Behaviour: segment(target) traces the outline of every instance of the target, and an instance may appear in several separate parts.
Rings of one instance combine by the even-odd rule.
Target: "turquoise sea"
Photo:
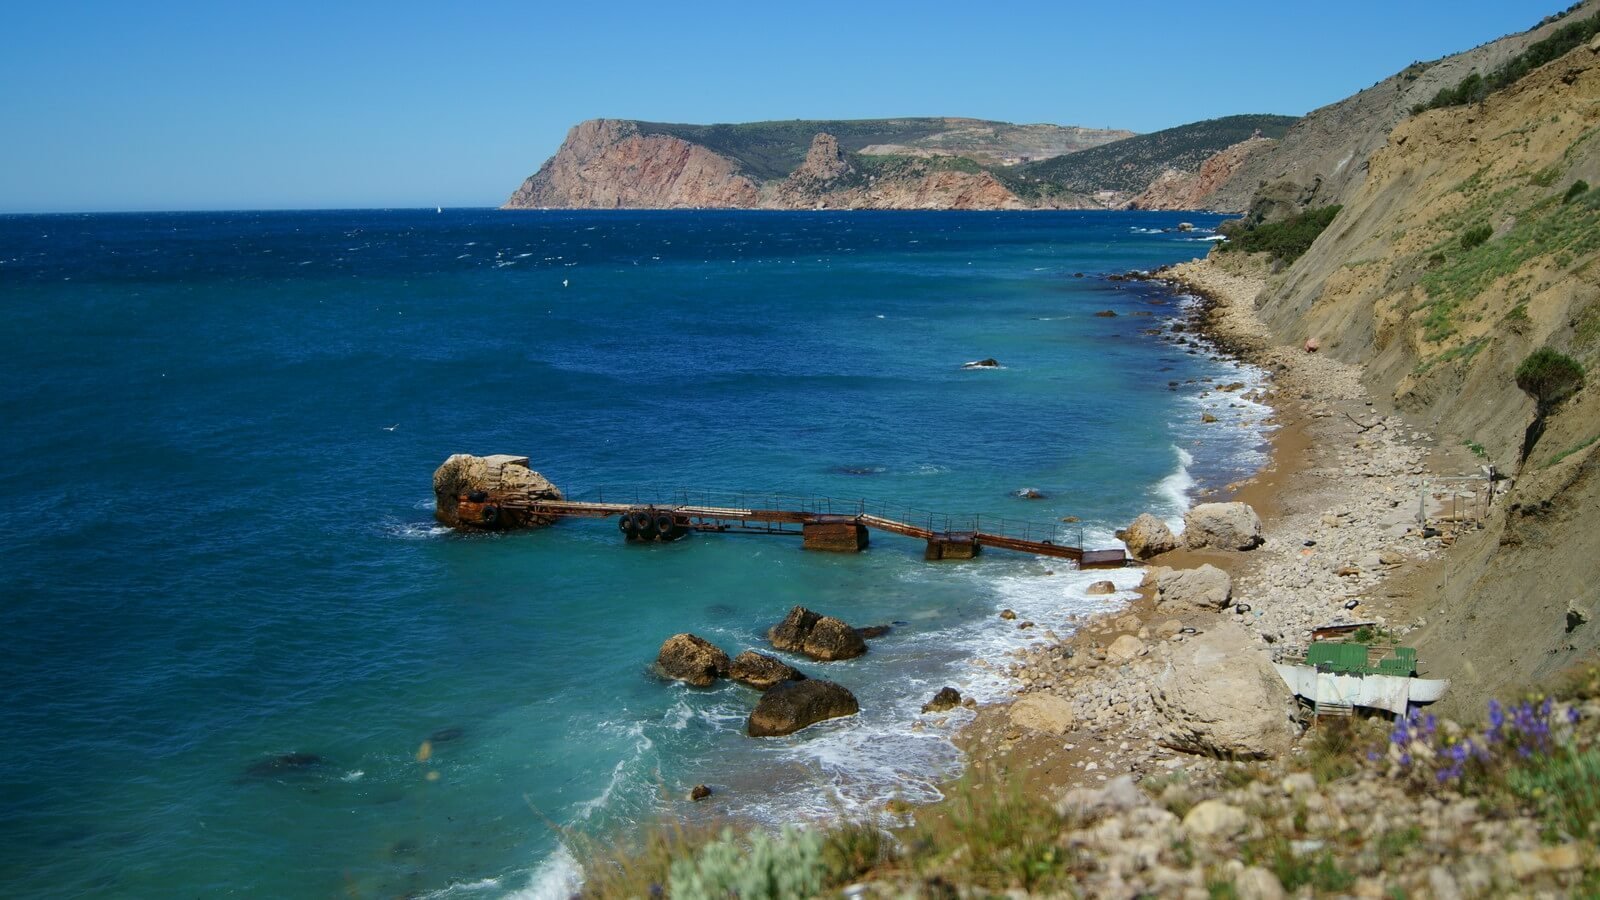
[[[1156,213],[509,212],[427,210],[0,217],[0,555],[0,621],[8,651],[0,719],[0,892],[8,896],[564,896],[574,869],[558,828],[602,836],[659,818],[765,824],[878,814],[890,797],[926,802],[963,764],[942,725],[913,729],[926,698],[945,683],[986,699],[1006,691],[990,664],[1076,614],[1127,599],[1084,596],[1089,580],[1058,562],[992,550],[975,562],[926,564],[920,543],[879,533],[863,555],[806,554],[794,538],[698,534],[673,545],[625,546],[613,521],[569,522],[537,533],[462,537],[432,523],[430,473],[451,452],[522,454],[571,495],[614,498],[684,488],[815,494],[1049,523],[1077,515],[1090,546],[1117,546],[1111,531],[1145,509],[1176,517],[1197,487],[1221,485],[1260,465],[1264,409],[1229,395],[1198,396],[1206,379],[1254,381],[1256,373],[1147,333],[1188,303],[1157,285],[1103,277],[1203,255],[1216,216]],[[657,681],[648,668],[665,636],[692,630],[732,652],[764,646],[764,631],[797,602],[859,625],[896,623],[860,660],[800,667],[855,690],[864,712],[776,740],[742,736],[756,694],[734,684],[703,691]],[[1003,607],[1040,624],[1028,632],[996,617]],[[701,805],[683,799],[701,781],[718,792]],[[962,370],[988,356],[1003,369]],[[1224,421],[1199,425],[1203,405]]]

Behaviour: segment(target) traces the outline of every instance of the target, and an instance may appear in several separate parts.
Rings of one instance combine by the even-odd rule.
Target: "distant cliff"
[[[1294,119],[1276,116],[1240,116],[1188,125],[1148,135],[1056,125],[1022,125],[971,119],[805,120],[724,125],[691,125],[603,119],[583,122],[572,128],[558,152],[512,194],[504,208],[1018,209],[1023,208],[1121,208],[1160,175],[1178,179],[1194,173],[1210,158],[1262,130],[1280,135]],[[1063,164],[1079,156],[1083,165]]]

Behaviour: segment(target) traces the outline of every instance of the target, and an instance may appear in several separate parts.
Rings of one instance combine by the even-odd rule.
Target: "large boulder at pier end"
[[[536,527],[551,524],[552,517],[532,515],[522,510],[502,508],[500,501],[511,498],[560,500],[564,499],[561,491],[539,472],[529,469],[529,458],[503,454],[480,457],[468,454],[454,454],[434,472],[433,484],[436,501],[435,519],[448,527],[474,530]]]
[[[704,639],[690,633],[680,633],[667,639],[660,649],[656,664],[661,673],[669,678],[683,681],[698,687],[707,687],[714,683],[717,678],[727,676],[730,670],[730,660],[726,653]]]
[[[1143,513],[1117,536],[1125,542],[1131,556],[1139,560],[1145,560],[1162,553],[1177,549],[1178,541],[1164,521],[1149,513]]]
[[[853,715],[859,712],[859,703],[849,690],[833,682],[813,679],[780,684],[765,692],[747,720],[747,733],[752,737],[784,736],[826,719]]]
[[[1198,504],[1185,514],[1183,540],[1190,549],[1215,548],[1229,550],[1249,550],[1263,544],[1261,521],[1256,512],[1247,504],[1240,502]]]

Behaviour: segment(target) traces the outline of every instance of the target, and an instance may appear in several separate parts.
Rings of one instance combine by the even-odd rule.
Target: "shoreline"
[[[1113,612],[1091,616],[1058,644],[1020,652],[1009,671],[1016,685],[1010,701],[980,706],[975,719],[953,736],[973,777],[1021,782],[1024,789],[1052,796],[1071,788],[1094,788],[1122,774],[1138,779],[1170,773],[1205,771],[1228,763],[1168,748],[1161,743],[1161,722],[1149,702],[1149,684],[1191,630],[1201,633],[1225,620],[1236,621],[1275,659],[1304,646],[1312,626],[1372,621],[1403,635],[1417,623],[1394,621],[1408,605],[1395,576],[1411,573],[1442,552],[1442,543],[1410,526],[1427,454],[1418,433],[1394,416],[1376,415],[1360,379],[1361,368],[1277,342],[1255,314],[1254,299],[1267,283],[1265,262],[1240,256],[1219,261],[1214,254],[1143,276],[1198,298],[1188,333],[1199,335],[1217,354],[1268,373],[1260,401],[1273,409],[1268,459],[1254,475],[1210,496],[1192,496],[1194,502],[1237,501],[1248,503],[1261,516],[1266,545],[1251,551],[1177,549],[1152,558],[1143,565],[1187,569],[1210,563],[1232,577],[1237,610],[1173,612],[1159,607],[1148,577],[1137,599]],[[1070,721],[1055,733],[1021,724],[1011,713],[1016,700],[1035,694],[1055,695],[1071,706]]]

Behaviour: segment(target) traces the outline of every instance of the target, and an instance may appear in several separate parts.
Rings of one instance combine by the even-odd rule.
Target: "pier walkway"
[[[1124,550],[1085,550],[1081,526],[1064,523],[1038,523],[981,515],[957,516],[874,501],[747,492],[678,490],[653,492],[595,490],[588,499],[556,500],[504,491],[477,501],[465,495],[458,500],[462,521],[494,522],[503,510],[542,519],[618,517],[620,532],[631,541],[671,541],[691,532],[774,534],[800,536],[806,549],[853,553],[867,547],[869,530],[879,530],[927,542],[926,559],[971,559],[985,547],[1071,560],[1081,568],[1116,568],[1128,565]]]

